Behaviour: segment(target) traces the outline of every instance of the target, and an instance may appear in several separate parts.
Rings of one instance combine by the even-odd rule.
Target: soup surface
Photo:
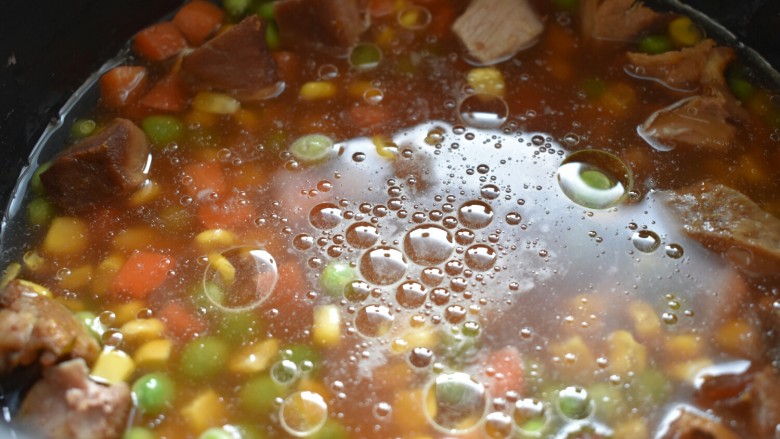
[[[98,100],[92,108],[69,116],[48,144],[37,152],[40,166],[21,180],[26,192],[11,207],[3,232],[4,277],[0,316],[0,371],[44,370],[12,417],[17,425],[48,437],[201,438],[651,438],[780,438],[780,279],[780,111],[777,94],[690,18],[621,0],[487,1],[224,1],[224,9],[194,0],[168,21],[140,31],[126,57],[106,68],[81,101]]]

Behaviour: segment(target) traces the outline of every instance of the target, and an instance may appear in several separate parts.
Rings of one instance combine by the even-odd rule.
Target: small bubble
[[[501,193],[500,188],[496,185],[492,184],[489,184],[482,186],[480,192],[481,196],[489,200],[493,200],[499,197]]]
[[[352,160],[355,162],[359,163],[365,161],[366,157],[366,154],[361,152],[357,152],[352,155]]]
[[[522,219],[521,215],[519,213],[515,212],[510,212],[506,215],[505,219],[507,224],[510,225],[516,225],[520,223]]]
[[[684,250],[682,246],[676,243],[672,243],[665,246],[665,254],[669,257],[673,259],[678,259],[684,256]]]
[[[429,366],[433,361],[434,355],[433,351],[425,347],[416,347],[411,350],[409,357],[409,361],[412,366],[419,368],[425,368]]]
[[[388,307],[381,305],[369,305],[358,310],[355,319],[355,327],[362,336],[372,338],[379,337],[388,333],[392,327],[394,318]]]
[[[301,233],[303,234],[296,235],[293,240],[293,246],[296,250],[303,251],[307,250],[313,247],[314,243],[314,238],[310,235],[305,233]]]
[[[652,253],[660,247],[661,239],[655,232],[647,230],[640,230],[633,234],[631,239],[635,248],[640,251],[646,253]]]
[[[292,394],[285,398],[279,409],[279,420],[282,427],[287,433],[297,437],[302,437],[309,436],[320,430],[327,420],[328,416],[328,406],[323,397],[317,393],[309,391],[301,391]]]
[[[672,325],[676,324],[678,322],[678,318],[676,314],[674,313],[673,313],[666,312],[661,315],[662,320],[665,324]]]

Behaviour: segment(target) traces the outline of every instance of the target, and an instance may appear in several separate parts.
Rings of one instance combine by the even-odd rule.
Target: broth
[[[690,234],[690,220],[674,206],[675,192],[707,180],[741,191],[771,217],[780,214],[780,159],[777,97],[735,66],[726,74],[752,87],[740,106],[748,113],[729,148],[659,147],[638,134],[650,115],[698,94],[642,78],[626,63],[625,52],[639,50],[641,37],[628,42],[590,41],[580,33],[581,14],[564,1],[533,3],[547,22],[538,43],[491,67],[478,67],[449,27],[467,1],[374,2],[372,23],[350,56],[295,45],[272,50],[285,89],[268,99],[241,103],[228,95],[190,91],[183,111],[159,112],[137,105],[108,109],[105,94],[94,109],[69,118],[59,135],[87,119],[104,128],[121,116],[142,127],[151,143],[146,183],[128,197],[76,210],[53,207],[33,184],[4,227],[3,250],[11,275],[43,286],[91,328],[104,350],[130,359],[130,368],[123,377],[91,364],[93,380],[131,384],[136,397],[124,437],[318,437],[589,437],[646,438],[668,434],[670,412],[709,413],[705,418],[752,438],[779,434],[755,423],[756,413],[780,402],[755,395],[751,378],[765,372],[777,384],[780,267],[773,258],[759,270],[752,264],[759,257],[739,245],[715,252]],[[736,394],[714,398],[705,383],[732,375],[751,382]],[[163,81],[177,61],[147,61],[135,54],[121,63],[147,66],[152,84]],[[172,389],[160,407],[140,401],[150,373]],[[41,162],[50,160],[66,141],[60,139],[40,151]],[[672,16],[642,32],[653,37],[664,32]],[[747,409],[735,408],[737,395],[749,399]],[[730,437],[708,426],[699,428],[718,437]],[[159,115],[166,116],[158,132],[152,125]]]

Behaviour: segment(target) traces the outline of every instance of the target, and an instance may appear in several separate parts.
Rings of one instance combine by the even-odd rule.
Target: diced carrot
[[[284,261],[279,263],[278,270],[279,277],[276,285],[271,294],[261,306],[265,309],[270,309],[274,308],[283,310],[287,316],[297,315],[296,324],[303,325],[314,320],[311,317],[312,300],[305,300],[305,293],[310,290],[311,286],[307,280],[305,273],[297,263],[293,261]]]
[[[288,83],[292,83],[297,82],[298,77],[300,76],[301,68],[301,64],[300,57],[294,53],[286,51],[277,51],[271,52],[277,67],[277,72],[282,80]]]
[[[375,106],[360,105],[350,108],[350,118],[355,126],[361,128],[375,128],[390,118],[390,112],[386,108]]]
[[[163,22],[147,27],[136,34],[133,44],[133,49],[136,53],[145,58],[152,61],[163,61],[179,53],[187,46],[187,42],[182,34],[176,26],[169,22]]]
[[[372,17],[380,17],[388,15],[394,12],[395,8],[394,4],[394,0],[371,0],[370,9],[370,13]]]
[[[117,109],[122,108],[134,102],[144,93],[148,79],[148,74],[146,68],[138,66],[119,66],[110,70],[103,75],[100,80],[100,88],[102,103],[107,107]]]
[[[132,254],[123,265],[112,281],[110,291],[115,294],[128,296],[134,299],[142,299],[146,297],[166,280],[169,271],[173,266],[173,262],[168,256],[163,254],[145,251],[141,251]]]
[[[201,162],[188,164],[184,169],[185,180],[184,183],[186,193],[194,198],[203,198],[212,193],[222,194],[226,189],[226,182],[224,173],[221,166],[217,163]]]
[[[497,397],[502,397],[509,391],[522,392],[523,375],[522,362],[519,352],[514,346],[507,346],[499,350],[492,352],[488,357],[486,363],[486,367],[492,370],[491,394]]]
[[[217,6],[209,2],[202,0],[193,0],[178,11],[172,20],[174,25],[179,29],[192,46],[197,46],[201,44],[213,33],[220,27],[224,17],[224,12]]]
[[[221,228],[235,230],[240,229],[251,224],[255,214],[255,207],[247,202],[243,202],[235,199],[228,199],[226,200],[220,200],[204,202],[198,208],[197,213],[197,217],[201,225],[206,228]]]
[[[191,338],[195,335],[204,332],[207,328],[206,321],[198,317],[195,312],[179,302],[168,302],[155,314],[165,325],[165,332],[171,336],[180,340],[187,340]]]
[[[172,72],[157,82],[147,94],[140,100],[140,104],[146,107],[162,111],[179,112],[185,109],[187,104],[187,94],[183,83],[178,73]]]

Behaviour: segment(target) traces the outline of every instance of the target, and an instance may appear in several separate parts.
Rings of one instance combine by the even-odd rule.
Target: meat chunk
[[[356,44],[361,34],[367,29],[369,24],[366,11],[361,1],[357,0],[282,0],[275,3],[274,11],[282,42],[286,47],[294,47],[301,44],[313,46],[325,46],[347,48]]]
[[[23,281],[15,280],[0,292],[0,368],[0,373],[6,373],[17,366],[29,365],[38,360],[45,366],[66,358],[82,358],[89,362],[94,361],[99,353],[99,345],[82,324],[62,305],[51,298],[39,295]]]
[[[657,22],[662,17],[658,13],[634,0],[582,0],[581,5],[582,29],[584,37],[618,41],[631,41],[645,29]]]
[[[660,439],[739,439],[742,437],[716,419],[709,417],[702,413],[697,412],[692,409],[683,407],[674,411],[668,416],[669,421],[668,428],[657,437]]]
[[[684,99],[670,106],[655,112],[639,127],[638,132],[648,143],[656,149],[663,151],[685,146],[721,152],[725,152],[734,145],[737,132],[736,127],[729,122],[730,114],[726,109],[725,100],[720,96],[697,96]]]
[[[636,68],[635,73],[639,75],[659,80],[673,88],[696,88],[700,81],[709,57],[716,44],[712,39],[706,39],[695,46],[653,55],[643,53],[629,52],[627,56],[630,63]]]
[[[192,52],[183,59],[182,69],[191,75],[202,85],[224,91],[253,91],[275,86],[276,82],[276,65],[265,43],[263,22],[255,15],[251,15],[224,33],[212,39]]]
[[[50,167],[40,177],[48,197],[53,203],[65,210],[78,210],[97,203],[109,203],[126,196],[135,191],[145,181],[145,170],[149,155],[147,140],[142,130],[128,120],[117,118],[101,131],[71,146],[54,158]]]
[[[762,209],[746,196],[738,191],[723,185],[710,182],[704,182],[688,188],[670,192],[667,199],[669,205],[682,221],[684,230],[688,235],[714,250],[727,254],[741,267],[753,272],[777,275],[780,271],[780,220]]]
[[[43,378],[32,387],[22,403],[16,419],[21,426],[37,436],[49,439],[112,439],[121,437],[124,429],[131,406],[130,390],[124,382],[107,386],[91,381],[88,376],[88,369],[83,359],[75,359],[44,369]]]
[[[762,371],[755,374],[751,389],[750,400],[752,404],[751,417],[751,427],[757,437],[777,437],[778,432],[780,432],[780,399],[777,392],[780,387],[780,375],[770,367],[766,367]]]
[[[483,64],[493,64],[504,60],[512,56],[521,50],[529,47],[536,43],[544,29],[544,24],[537,15],[527,0],[473,0],[465,12],[453,23],[453,30],[465,45],[470,55]]]

